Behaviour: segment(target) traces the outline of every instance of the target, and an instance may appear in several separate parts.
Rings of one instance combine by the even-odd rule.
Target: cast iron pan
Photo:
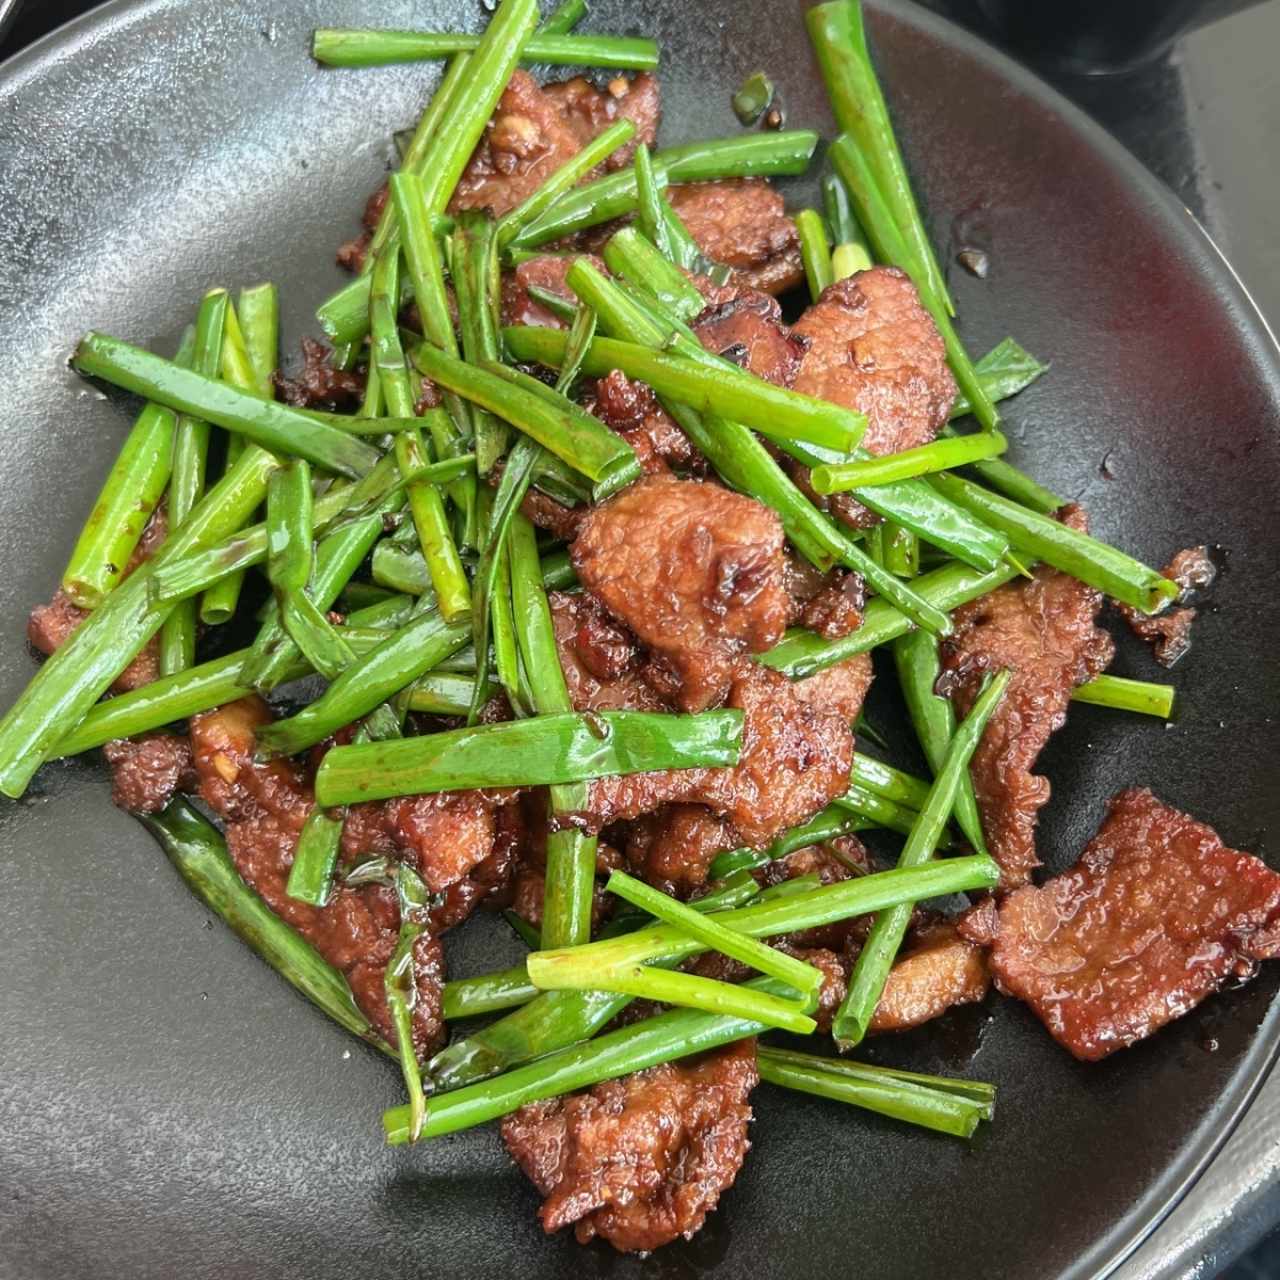
[[[201,909],[139,826],[111,807],[103,768],[87,759],[44,769],[26,801],[0,806],[0,936],[4,941],[0,1051],[0,1269],[6,1277],[220,1277],[813,1275],[1083,1277],[1111,1267],[1179,1197],[1242,1112],[1277,1048],[1276,965],[1140,1046],[1096,1067],[1075,1064],[1019,1004],[997,998],[910,1038],[873,1046],[880,1060],[992,1079],[1002,1090],[998,1118],[972,1146],[761,1087],[747,1166],[702,1234],[642,1261],[541,1236],[534,1194],[489,1129],[394,1153],[381,1147],[378,1113],[401,1096],[394,1069],[328,1024]],[[1280,490],[1280,360],[1245,293],[1192,220],[1140,166],[1042,83],[956,29],[905,4],[875,11],[874,36],[910,160],[940,244],[981,244],[992,256],[988,279],[952,278],[966,339],[979,352],[1010,332],[1055,368],[1008,412],[1015,459],[1092,511],[1096,531],[1155,563],[1192,540],[1221,546],[1228,567],[1177,673],[1183,712],[1176,726],[1080,707],[1044,757],[1055,795],[1041,822],[1041,851],[1052,869],[1072,862],[1116,789],[1139,782],[1216,825],[1230,844],[1263,852],[1280,811],[1273,766],[1278,754],[1274,495]],[[136,405],[85,386],[64,367],[77,336],[91,326],[144,342],[171,342],[207,286],[273,279],[282,285],[289,344],[312,329],[311,310],[340,278],[331,258],[389,163],[391,133],[412,122],[437,73],[431,66],[325,73],[305,53],[312,26],[371,21],[360,1],[120,0],[21,55],[0,76],[0,379],[5,405],[1,454],[0,698],[7,704],[30,674],[23,615],[49,592]],[[664,39],[665,141],[733,132],[729,95],[745,73],[765,66],[779,83],[791,124],[829,124],[797,5],[740,0],[597,0],[596,29],[655,33]],[[390,26],[477,27],[480,4],[384,0],[375,19]],[[450,944],[457,973],[515,955],[501,929],[482,921]],[[1159,675],[1136,642],[1122,641],[1119,672]]]

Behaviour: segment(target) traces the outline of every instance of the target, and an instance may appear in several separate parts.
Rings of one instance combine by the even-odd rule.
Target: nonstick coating
[[[1083,1277],[1107,1269],[1152,1226],[1224,1139],[1274,1055],[1278,966],[1103,1065],[1076,1065],[1020,1005],[1000,998],[870,1052],[885,1061],[974,1075],[1000,1085],[999,1113],[972,1146],[761,1087],[746,1168],[702,1233],[642,1261],[541,1236],[533,1192],[489,1128],[398,1152],[382,1148],[378,1114],[401,1096],[395,1069],[324,1021],[199,906],[140,827],[112,807],[99,761],[46,767],[24,802],[0,806],[2,985],[0,989],[0,1272],[6,1277],[93,1277],[616,1276]],[[1230,844],[1266,854],[1277,817],[1275,494],[1280,490],[1280,370],[1274,345],[1235,278],[1191,219],[1137,163],[1038,80],[942,21],[899,4],[877,6],[872,29],[908,156],[940,246],[986,248],[989,278],[952,273],[965,338],[976,353],[1010,333],[1054,368],[1007,412],[1014,459],[1088,506],[1097,532],[1155,563],[1192,541],[1221,547],[1226,569],[1175,679],[1182,702],[1177,725],[1079,707],[1043,758],[1055,795],[1040,824],[1043,858],[1055,870],[1073,861],[1116,789],[1139,782],[1215,825]],[[81,383],[64,365],[79,334],[93,326],[140,342],[171,343],[207,286],[278,281],[291,348],[340,276],[331,259],[391,160],[391,133],[413,122],[437,68],[319,71],[305,52],[314,25],[479,26],[479,2],[119,0],[25,53],[0,72],[0,379],[5,409],[0,464],[0,540],[11,561],[1,584],[0,700],[10,702],[33,668],[23,641],[25,612],[50,592],[136,405]],[[594,29],[656,33],[664,43],[665,142],[736,131],[729,96],[745,74],[764,66],[778,83],[791,125],[830,124],[796,4],[742,0],[596,0]],[[484,920],[450,943],[456,972],[477,971],[516,954],[501,928]],[[1119,672],[1159,678],[1145,649],[1122,637]],[[814,199],[811,181],[789,188],[795,206]]]

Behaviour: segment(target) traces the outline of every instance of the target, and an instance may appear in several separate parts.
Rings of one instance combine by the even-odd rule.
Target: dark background
[[[1280,321],[1280,182],[1273,163],[1280,130],[1280,77],[1273,55],[1280,42],[1280,3],[1251,4],[1246,0],[1185,5],[1197,11],[1200,24],[1144,64],[1117,74],[1081,74],[1079,64],[1105,50],[1105,40],[1076,51],[1075,66],[1067,68],[1073,52],[1058,36],[1037,46],[1036,31],[1018,30],[1013,50],[1111,131],[1160,177],[1208,228],[1274,326]],[[1280,1083],[1275,1078],[1265,1088],[1238,1131],[1190,1196],[1118,1274],[1126,1280],[1168,1280],[1224,1274],[1231,1280],[1280,1276],[1280,1237],[1264,1238],[1280,1217]],[[89,0],[27,0],[12,27],[0,36],[0,57],[5,57],[93,5]],[[1006,46],[1013,28],[999,26],[1002,0],[922,0],[925,5]],[[1167,16],[1179,6],[1166,0],[1111,0],[1115,9],[1133,15],[1148,5]],[[1031,0],[1042,13],[1056,7],[1043,0]],[[1090,5],[1072,3],[1076,17]]]

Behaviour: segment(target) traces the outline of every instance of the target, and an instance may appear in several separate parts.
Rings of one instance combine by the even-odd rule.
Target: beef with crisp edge
[[[1190,650],[1191,642],[1190,630],[1198,610],[1181,603],[1196,591],[1207,589],[1216,577],[1217,570],[1204,545],[1179,550],[1162,572],[1164,576],[1178,583],[1181,590],[1178,604],[1152,617],[1129,605],[1117,604],[1116,609],[1125,619],[1133,633],[1151,644],[1155,658],[1162,666],[1171,667]]]
[[[1212,829],[1162,802],[1147,789],[1130,789],[1113,798],[1105,821],[1074,868],[1038,887],[1022,887],[1001,903],[991,965],[1000,989],[1027,1002],[1057,1040],[1080,1060],[1095,1061],[1146,1037],[1193,1008],[1230,978],[1250,977],[1258,961],[1280,955],[1280,877],[1256,857],[1227,847]]]
[[[749,1146],[747,1128],[752,1116],[748,1098],[758,1080],[754,1040],[745,1040],[686,1061],[666,1064],[594,1086],[589,1092],[528,1104],[501,1121],[506,1148],[544,1198],[539,1218],[548,1234],[571,1224],[580,1243],[602,1236],[621,1252],[647,1251],[696,1232],[736,1177]]]
[[[665,695],[685,711],[700,711],[722,700],[733,678],[738,657],[765,650],[782,638],[791,605],[784,584],[783,530],[777,515],[760,503],[711,484],[653,476],[589,512],[570,551],[579,580],[650,649]]]
[[[1018,579],[954,612],[955,631],[942,645],[944,685],[953,692],[959,713],[968,713],[987,673],[1009,668],[1014,674],[1003,699],[993,714],[972,759],[971,769],[988,847],[1002,871],[1001,888],[1008,889],[1024,884],[1039,861],[1035,840],[1036,815],[1049,800],[1050,782],[1031,770],[1052,733],[1064,725],[1072,690],[1102,672],[1110,664],[1115,644],[1095,623],[1102,601],[1100,593],[1064,573],[1041,566],[1029,581]],[[1069,506],[1059,516],[1071,528],[1085,530],[1084,512]]]

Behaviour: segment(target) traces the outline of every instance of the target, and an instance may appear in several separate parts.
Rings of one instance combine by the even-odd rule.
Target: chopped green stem
[[[339,854],[343,827],[343,821],[317,806],[309,814],[301,831],[286,886],[286,892],[289,897],[317,907],[324,907],[329,900],[334,872]]]
[[[764,72],[758,71],[748,76],[733,95],[731,102],[735,115],[745,127],[756,123],[773,102],[775,91],[773,83]]]
[[[804,173],[819,139],[812,131],[787,131],[694,142],[653,153],[654,175],[670,184],[753,176],[778,176]],[[532,248],[634,212],[637,200],[636,174],[631,167],[571,190],[560,197],[511,243]]]
[[[912,809],[919,810],[926,802],[929,792],[929,783],[859,752],[854,757],[850,778],[851,783],[859,785],[869,791]]]
[[[935,296],[946,314],[954,315],[954,309],[913,193],[881,88],[870,61],[859,0],[834,0],[808,9],[806,20],[839,129],[854,138],[867,156],[877,184],[882,191],[893,220],[910,252],[910,261],[922,287]]]
[[[466,34],[351,28],[320,28],[314,31],[312,53],[317,62],[332,67],[367,67],[446,58],[459,53],[476,51],[481,37]],[[527,63],[652,71],[658,67],[659,57],[657,42],[646,38],[593,35],[589,36],[538,33],[527,39],[520,58]]]
[[[702,296],[680,269],[660,253],[651,240],[634,227],[625,227],[611,237],[604,248],[604,260],[612,274],[633,284],[647,289],[678,318],[687,321],[698,315],[706,305]]]
[[[934,475],[927,481],[946,497],[1006,534],[1015,549],[1052,566],[1148,614],[1157,612],[1181,593],[1178,584],[1114,547],[955,475]]]
[[[970,712],[953,735],[944,760],[899,858],[899,869],[920,868],[932,858],[953,809],[960,782],[989,719],[1007,689],[1011,673],[1003,670],[989,681]],[[832,1022],[832,1035],[843,1049],[860,1043],[869,1026],[910,919],[911,908],[900,905],[878,914],[850,975],[847,993]]]
[[[239,433],[263,448],[301,457],[326,470],[353,477],[363,476],[378,460],[377,450],[350,434],[318,420],[308,414],[207,377],[107,335],[90,333],[79,343],[72,364],[85,376],[99,377],[119,387]]]
[[[546,179],[538,189],[498,221],[495,232],[498,249],[503,249],[562,195],[574,187],[593,169],[629,141],[635,134],[634,122],[621,118],[599,134]]]
[[[976,362],[974,368],[988,398],[993,402],[1009,398],[1024,389],[1046,372],[1049,366],[1035,358],[1011,338],[1005,338]],[[960,392],[952,406],[950,418],[954,420],[974,411],[964,393]]]
[[[1105,674],[1075,688],[1071,696],[1074,701],[1150,715],[1167,720],[1172,719],[1175,702],[1175,690],[1172,685],[1138,680]]]
[[[172,461],[167,500],[167,516],[174,525],[181,525],[205,491],[207,455],[211,429],[208,421],[189,412],[178,414],[173,436]],[[220,366],[229,298],[225,289],[214,289],[205,295],[198,312],[190,371],[174,363],[173,368],[216,379]],[[194,602],[182,602],[174,607],[160,629],[159,673],[167,675],[189,668],[194,662],[197,617]]]
[[[892,647],[901,690],[923,752],[931,770],[936,772],[941,769],[955,731],[956,721],[953,703],[947,698],[938,696],[935,690],[941,669],[937,639],[921,632],[910,632],[893,640]],[[954,808],[956,822],[975,851],[984,854],[987,850],[972,780],[967,770],[960,778]]]
[[[832,804],[806,823],[784,834],[763,850],[744,848],[727,851],[716,856],[709,869],[709,879],[717,880],[743,870],[753,870],[781,858],[798,849],[824,843],[845,834],[873,825],[844,806]]]
[[[538,36],[563,35],[570,34],[587,14],[587,0],[565,0],[546,17],[537,28]]]
[[[981,1104],[942,1090],[919,1087],[891,1078],[876,1079],[850,1075],[828,1068],[829,1060],[813,1055],[780,1052],[762,1045],[756,1053],[760,1079],[770,1084],[852,1105],[925,1128],[964,1138],[972,1136],[986,1109]]]
[[[1007,448],[1006,438],[997,430],[970,435],[945,438],[894,454],[880,455],[844,463],[822,465],[811,469],[811,482],[816,493],[825,495],[896,482],[965,465],[1002,454]]]
[[[870,269],[873,264],[873,260],[865,247],[860,244],[840,244],[832,251],[832,278],[837,281],[845,279],[860,272]]]
[[[451,980],[444,985],[442,1012],[446,1022],[502,1011],[528,1004],[541,993],[529,980],[525,966],[521,963],[504,970],[471,978]]]
[[[554,960],[544,958],[548,953],[532,953],[526,962],[531,980],[543,990],[602,990],[713,1013],[754,1019],[767,1027],[774,1027],[802,1035],[811,1034],[816,1028],[815,1020],[804,1011],[813,1004],[804,1005],[742,985],[644,965],[626,965],[605,970],[580,968],[559,959],[571,953],[559,952]]]
[[[292,716],[260,729],[258,738],[259,748],[273,755],[293,755],[315,745],[339,729],[367,715],[470,640],[470,628],[462,624],[447,624],[433,611],[422,614],[383,641],[334,680],[323,695]],[[327,806],[346,802],[317,796],[317,802]],[[395,745],[388,743],[373,743],[358,750]],[[438,734],[422,741],[436,740]]]
[[[494,222],[485,211],[470,210],[461,214],[452,238],[451,261],[463,355],[470,364],[498,361],[501,353],[497,329],[498,299],[500,284]],[[491,412],[479,407],[472,413],[478,473],[486,477],[493,465],[506,450],[509,434],[507,425]]]
[[[640,467],[633,449],[601,423],[572,402],[517,371],[492,363],[477,367],[452,358],[422,343],[414,350],[413,359],[423,373],[441,385],[458,392],[473,403],[501,415],[593,482],[596,500],[610,495],[639,477]]]
[[[176,799],[161,813],[141,817],[177,870],[207,908],[229,925],[257,954],[323,1012],[348,1031],[385,1051],[389,1050],[356,1005],[346,979],[283,920],[272,912],[236,871],[219,831],[183,799]]]
[[[853,784],[832,803],[857,815],[868,823],[904,835],[908,835],[918,819],[918,811],[857,784]]]
[[[863,415],[772,384],[726,362],[713,366],[631,342],[598,337],[591,345],[583,364],[584,373],[602,377],[615,368],[648,385],[661,396],[670,397],[702,413],[712,413],[747,425],[772,438],[796,439],[846,453],[856,446],[867,426]],[[535,359],[556,368],[564,357],[565,335],[560,331],[518,327],[505,330],[506,341],[518,359]],[[578,259],[569,270],[569,283],[576,291],[595,271],[585,259]],[[596,297],[585,299],[600,312]]]
[[[834,280],[831,251],[822,217],[813,209],[804,209],[794,217],[800,240],[801,253],[811,300],[816,302],[820,295]]]
[[[687,716],[620,711],[539,716],[531,719],[462,729],[399,741],[335,747],[326,756],[316,776],[316,801],[328,805],[480,787],[557,785],[613,775],[676,768],[736,765],[740,753],[742,712],[725,710]],[[291,755],[295,749],[282,721],[259,733],[260,744]],[[311,707],[292,718],[299,721]]]
[[[655,173],[649,147],[643,142],[636,146],[633,163],[637,188],[637,208],[636,221],[640,231],[664,259],[674,261],[668,225],[665,214],[663,190],[665,182]]]
[[[815,1000],[823,982],[822,972],[814,966],[718,924],[713,916],[703,914],[623,872],[614,870],[606,886],[610,892],[697,940],[706,947],[743,963],[763,974],[774,977],[787,984],[802,998]],[[532,966],[529,975],[538,985],[543,985]],[[537,957],[530,957],[530,966],[534,965]]]
[[[92,610],[118,584],[146,525],[169,484],[173,457],[175,414],[157,403],[145,405],[121,448],[78,539],[61,580],[62,588],[78,607]],[[174,362],[182,367],[188,366],[195,348],[194,328],[186,330]]]
[[[854,215],[848,189],[837,173],[826,173],[822,180],[824,212],[831,237],[831,242],[835,249],[845,248],[859,250],[869,265],[871,260],[866,238]]]
[[[470,587],[444,506],[443,496],[436,485],[426,481],[416,480],[406,483],[410,509],[441,614],[448,623],[468,617],[472,608]],[[396,437],[394,451],[402,476],[408,477],[426,468],[428,457],[419,431],[402,433]]]
[[[756,658],[762,664],[781,671],[794,680],[803,679],[859,653],[868,651],[912,629],[911,621],[886,600],[873,600],[868,604],[861,626],[847,636],[832,642],[805,630],[793,630],[774,648]],[[912,584],[915,592],[935,607],[946,612],[988,593],[1017,575],[1020,570],[1008,563],[989,573],[982,573],[962,564],[951,563],[922,576]]]

